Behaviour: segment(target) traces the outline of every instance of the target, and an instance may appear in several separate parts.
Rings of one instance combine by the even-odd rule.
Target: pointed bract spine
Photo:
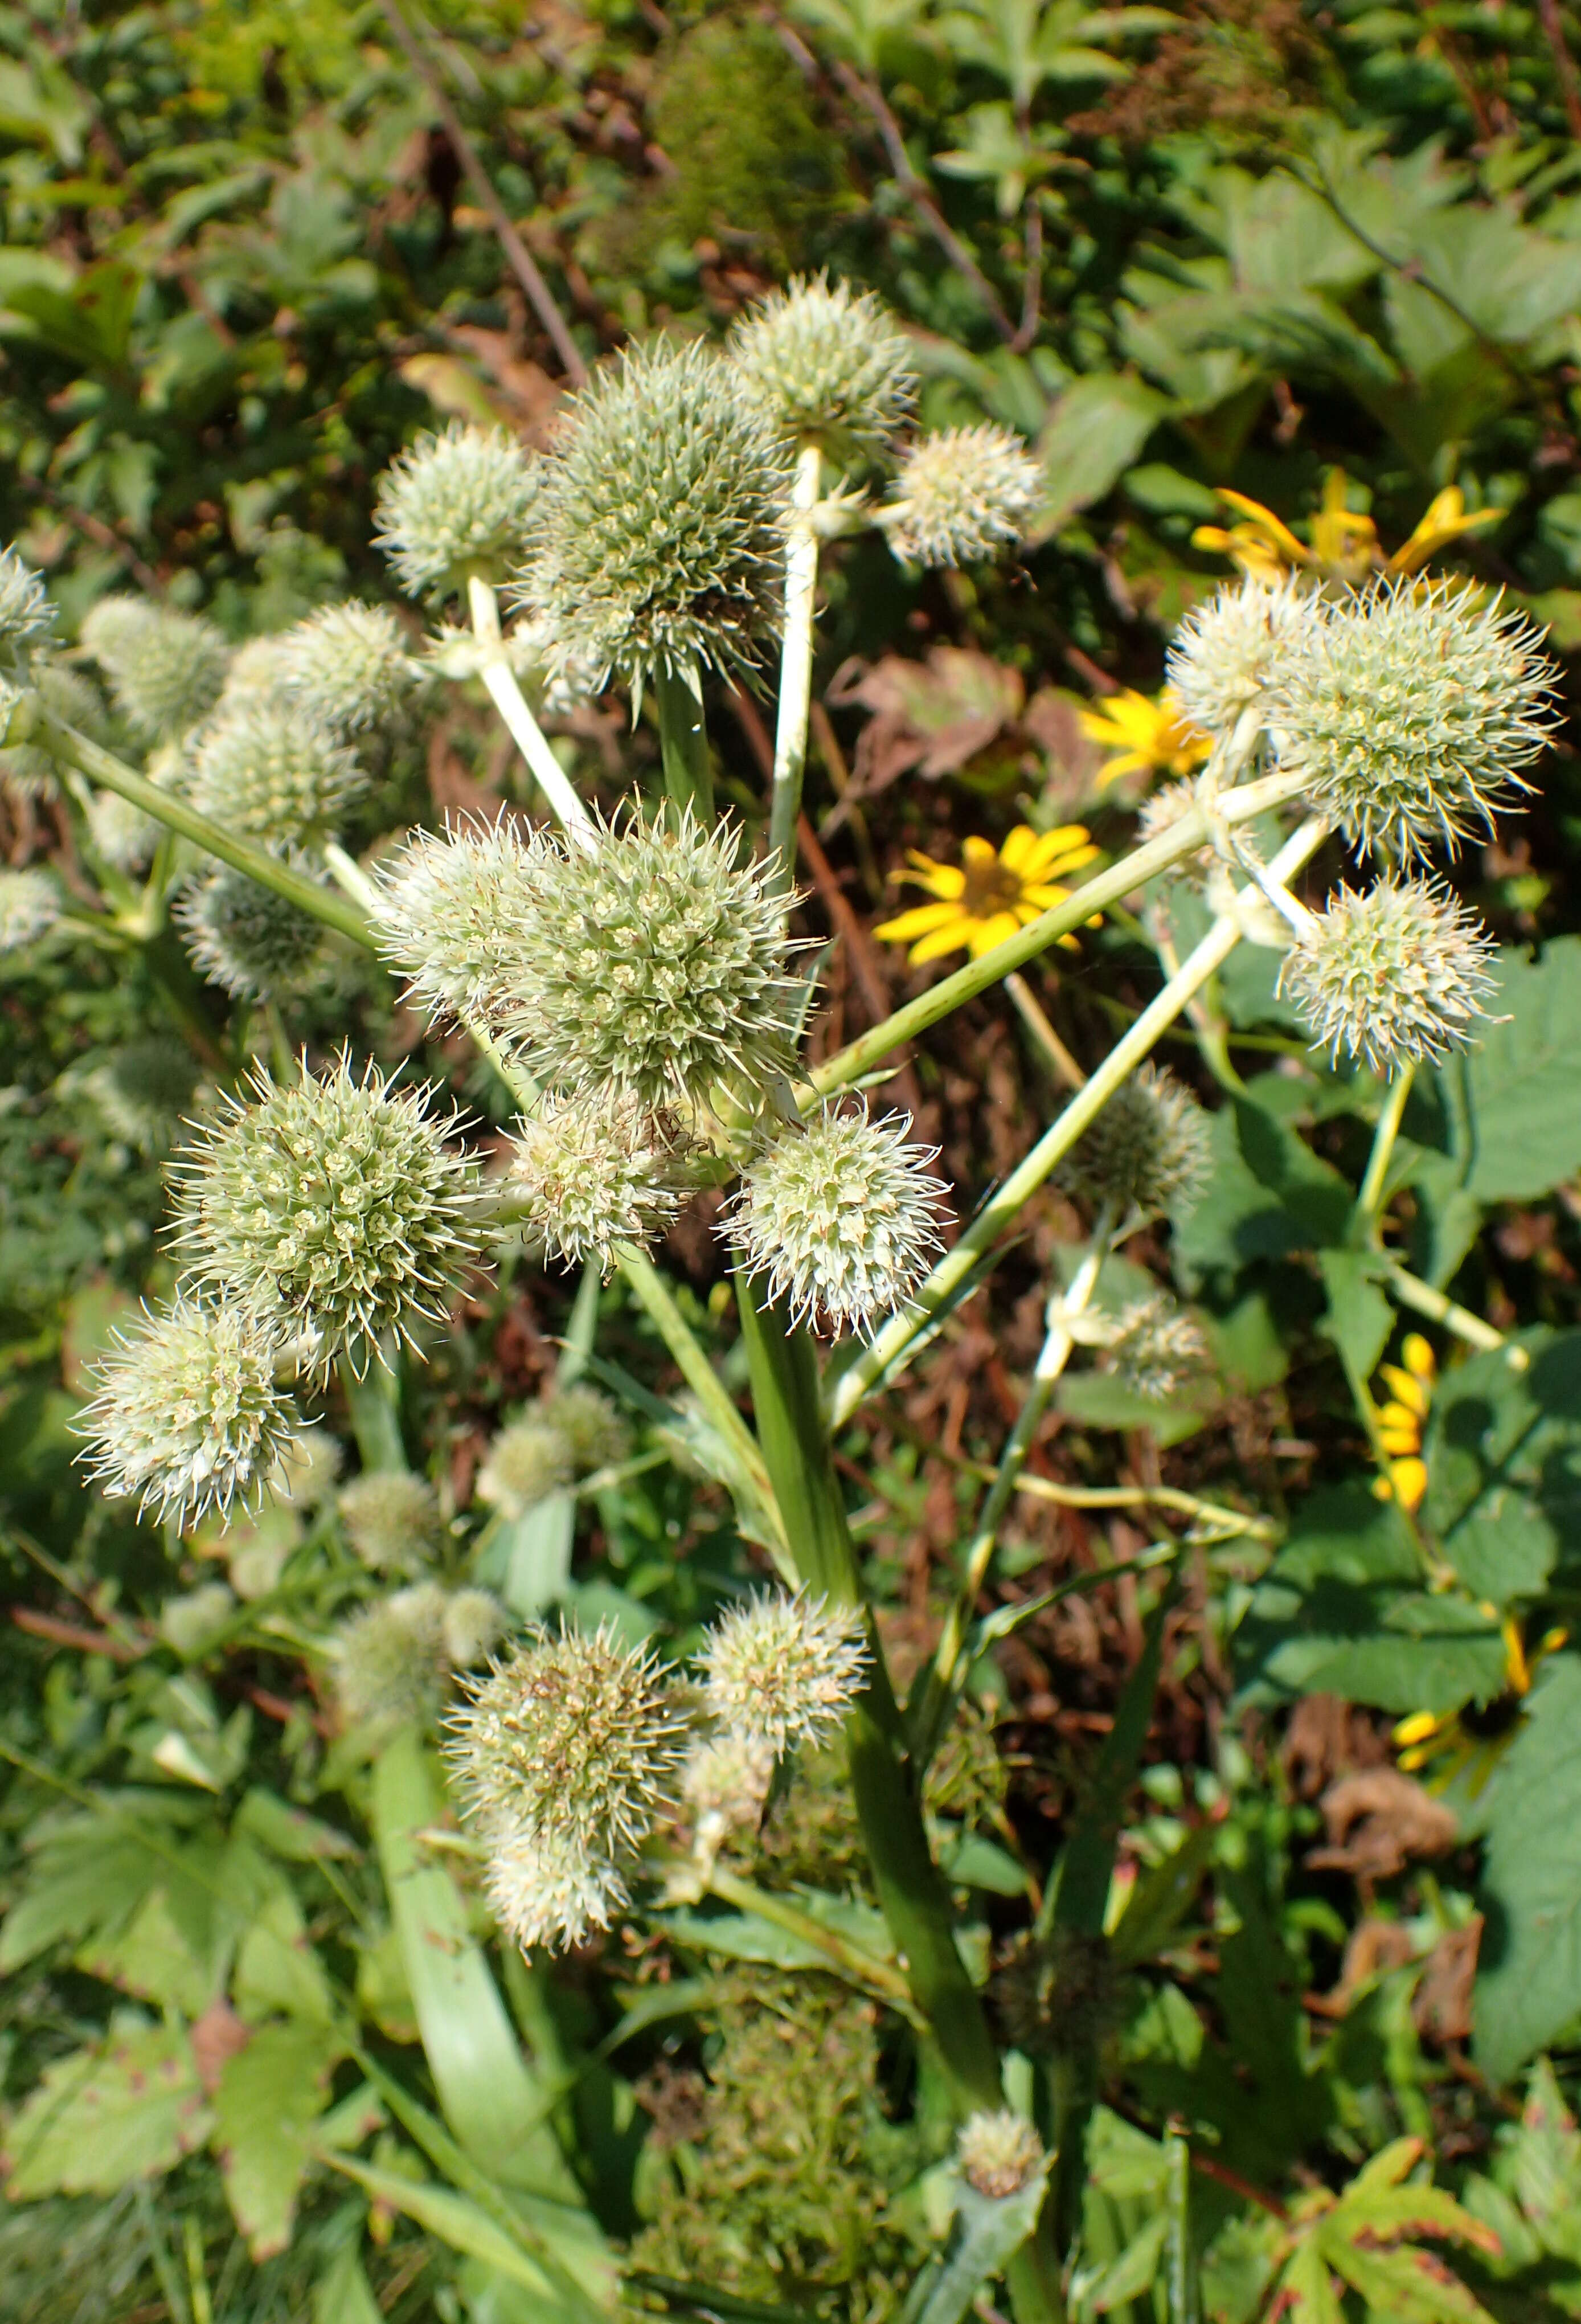
[[[724,1732],[782,1756],[795,1745],[816,1743],[837,1729],[863,1684],[870,1658],[861,1609],[801,1592],[764,1592],[722,1616],[708,1632],[703,1657],[704,1707]]]
[[[1494,940],[1449,890],[1422,879],[1385,879],[1364,892],[1342,883],[1282,958],[1279,985],[1333,1061],[1346,1052],[1384,1078],[1405,1065],[1429,1063],[1472,1040],[1496,985]]]
[[[909,447],[879,518],[896,558],[924,567],[957,567],[998,556],[1019,541],[1045,490],[1042,469],[1011,429],[986,423],[924,435]]]

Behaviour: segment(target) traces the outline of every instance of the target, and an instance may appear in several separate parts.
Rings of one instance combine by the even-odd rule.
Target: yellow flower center
[[[970,857],[963,867],[965,883],[961,901],[961,910],[973,920],[985,920],[1007,909],[1013,909],[1021,899],[1023,884],[1019,875],[997,857],[974,862]]]

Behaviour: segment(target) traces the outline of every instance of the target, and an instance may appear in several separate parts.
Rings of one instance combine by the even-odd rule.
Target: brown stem
[[[14,1605],[9,1609],[14,1626],[30,1635],[50,1642],[124,1664],[141,1659],[146,1650],[145,1646],[80,1627],[27,1606]]]
[[[1558,0],[1539,0],[1539,14],[1544,33],[1552,52],[1563,97],[1567,122],[1573,138],[1581,139],[1581,85],[1576,63],[1567,45]]]

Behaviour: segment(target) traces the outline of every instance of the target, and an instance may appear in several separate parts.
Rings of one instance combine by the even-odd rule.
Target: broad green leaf
[[[1581,2015],[1581,1656],[1567,1653],[1553,1656],[1536,1679],[1525,1718],[1497,1771],[1492,1794],[1480,1899],[1484,1916],[1474,2007],[1474,2054],[1481,2069],[1494,2083],[1503,2083]]]
[[[67,1819],[42,1835],[28,1866],[20,1898],[7,1912],[0,1939],[0,1975],[11,1973],[58,1942],[101,1936],[125,1925],[149,1894],[170,1879],[167,1849],[179,1846],[179,1830],[167,1824],[163,1832],[111,1807]]]
[[[282,1886],[269,1898],[241,1941],[234,1979],[234,1996],[241,2015],[253,2019],[277,2011],[325,2027],[334,2013],[326,1973],[308,1941],[301,1911],[292,1893]]]
[[[1575,1033],[1581,1013],[1581,936],[1554,938],[1536,962],[1506,949],[1496,961],[1497,982],[1476,1046],[1440,1068],[1438,1077],[1454,1128],[1454,1147],[1467,1190],[1482,1203],[1531,1200],[1567,1180],[1581,1165],[1581,1048]]]
[[[1530,1359],[1526,1370],[1514,1370],[1503,1351],[1479,1354],[1448,1370],[1435,1391],[1426,1441],[1429,1482],[1421,1516],[1470,1593],[1500,1605],[1539,1595],[1568,1545],[1581,1542],[1581,1331],[1555,1334],[1541,1331],[1521,1335],[1518,1344]]]
[[[308,2136],[323,2107],[335,2053],[319,2027],[298,2024],[264,2026],[224,2066],[215,2098],[216,2134],[227,2199],[237,2225],[255,2262],[287,2248],[298,2191],[312,2156]]]
[[[905,2310],[905,2324],[958,2324],[970,2311],[979,2292],[988,2289],[1034,2231],[1043,2202],[1047,2165],[1022,2189],[1010,2197],[992,2200],[964,2183],[959,2189],[955,2237],[950,2252],[919,2283]]]
[[[108,260],[84,272],[69,293],[57,292],[40,285],[20,286],[11,291],[6,301],[12,311],[32,322],[41,340],[87,369],[116,369],[125,358],[132,318],[142,279],[134,268],[119,260]]]
[[[6,2193],[15,2202],[56,2193],[110,2195],[134,2181],[160,2176],[207,2140],[211,2126],[187,2035],[178,2027],[126,2026],[115,2031],[103,2045],[76,2053],[49,2067],[5,2133]]]
[[[356,1857],[362,1853],[354,1840],[334,1826],[310,1815],[261,1786],[253,1786],[244,1796],[237,1811],[233,1829],[245,1832],[275,1856],[290,1862],[310,1862]]]
[[[1395,1321],[1393,1307],[1378,1286],[1382,1265],[1369,1254],[1327,1249],[1319,1254],[1319,1263],[1328,1302],[1328,1312],[1319,1328],[1337,1344],[1351,1377],[1364,1383],[1370,1378],[1389,1340]]]
[[[97,1937],[78,1949],[74,1965],[129,1994],[160,2006],[178,2009],[191,2019],[200,2015],[219,1987],[216,1967],[195,1954],[182,1928],[172,1918],[165,1892],[159,1888],[146,1898],[125,1928],[113,1935]]]
[[[1092,374],[1075,379],[1055,400],[1038,447],[1046,478],[1046,499],[1034,526],[1034,539],[1047,539],[1068,516],[1104,496],[1139,454],[1157,423],[1169,409],[1169,399],[1132,374]]]

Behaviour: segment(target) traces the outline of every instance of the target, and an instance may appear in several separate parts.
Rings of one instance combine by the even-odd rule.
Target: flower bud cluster
[[[94,741],[103,741],[106,729],[106,707],[97,689],[85,675],[63,663],[41,659],[32,667],[32,680],[40,710]],[[51,752],[35,743],[21,742],[0,751],[0,778],[15,797],[48,800],[59,795],[57,763]]]
[[[112,1134],[139,1153],[152,1157],[163,1156],[173,1143],[181,1114],[192,1100],[198,1072],[191,1051],[181,1042],[157,1035],[127,1044],[85,1075],[82,1085],[98,1109]]]
[[[349,750],[336,741],[326,726],[296,706],[266,697],[241,702],[216,719],[197,743],[189,788],[194,806],[228,829],[278,846],[309,844],[331,836],[344,813],[365,793],[367,776]]]
[[[630,1430],[611,1401],[590,1385],[580,1383],[553,1391],[497,1434],[475,1481],[478,1498],[510,1519],[517,1518],[556,1492],[627,1457],[630,1444]]]
[[[1017,543],[1044,493],[1043,472],[1009,429],[986,423],[924,435],[907,449],[880,518],[896,558],[922,567],[953,567],[979,562]]]
[[[959,2134],[956,2160],[961,2175],[978,2194],[992,2200],[1004,2200],[1021,2191],[1046,2169],[1046,2153],[1033,2123],[1007,2108],[978,2111],[970,2116]]]
[[[704,1705],[722,1733],[781,1757],[796,1746],[815,1744],[837,1729],[864,1681],[869,1660],[862,1609],[798,1593],[761,1593],[722,1617],[708,1633],[703,1660]]]
[[[1105,1355],[1108,1366],[1126,1389],[1150,1402],[1166,1403],[1205,1370],[1210,1359],[1208,1342],[1200,1323],[1163,1293],[1154,1293],[1131,1304],[1121,1312]]]
[[[371,1603],[341,1626],[333,1646],[336,1694],[346,1725],[382,1728],[402,1722],[428,1724],[439,1711],[450,1677],[491,1652],[508,1627],[504,1610],[488,1591],[470,1589],[451,1592],[434,1581],[422,1581]]]
[[[326,606],[285,633],[280,643],[278,683],[280,692],[309,719],[339,742],[346,742],[400,716],[421,672],[407,652],[405,635],[391,610],[354,600]]]

